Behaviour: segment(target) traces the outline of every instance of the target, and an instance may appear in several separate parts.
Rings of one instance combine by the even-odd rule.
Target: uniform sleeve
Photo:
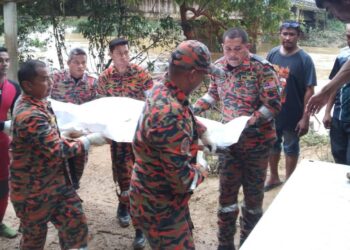
[[[53,82],[51,92],[50,97],[55,100],[59,100],[60,98],[59,92],[58,89],[58,85],[60,81],[61,83],[60,74],[59,72],[56,72],[51,75],[51,77]]]
[[[259,77],[259,98],[262,104],[257,111],[254,112],[254,116],[258,117],[258,123],[263,123],[268,121],[277,116],[281,109],[281,105],[280,96],[278,90],[278,81],[277,77],[275,73],[269,65],[264,65],[262,72]]]
[[[64,158],[70,158],[76,155],[84,152],[84,147],[81,141],[68,141],[64,139],[60,138],[57,129],[53,128],[50,121],[48,119],[44,114],[37,114],[31,116],[20,122],[19,126],[15,126],[16,132],[20,137],[25,138],[26,142],[34,147],[38,149],[38,152],[47,158],[57,157]]]
[[[194,114],[198,115],[199,114],[209,109],[218,101],[219,101],[218,88],[217,82],[216,78],[211,78],[211,82],[209,86],[208,92],[203,96],[199,99],[197,100],[193,107]]]
[[[140,74],[141,81],[143,82],[143,91],[146,91],[152,88],[154,83],[153,84],[153,80],[151,76],[148,71],[143,70]]]
[[[184,130],[184,119],[174,115],[167,115],[161,119],[157,119],[157,123],[153,123],[155,126],[147,130],[146,135],[150,142],[160,153],[160,160],[164,168],[164,176],[168,181],[174,193],[181,194],[187,193],[190,191],[191,185],[195,178],[198,178],[197,185],[202,182],[203,178],[196,169],[191,166],[190,161],[190,146],[192,138],[190,136],[189,131]]]
[[[199,138],[201,138],[203,134],[207,131],[207,127],[201,122],[196,118],[195,119],[197,126],[197,130]]]
[[[12,102],[10,110],[11,110],[11,115],[13,114],[13,110],[16,102],[21,93],[21,90],[18,83],[10,81],[14,86],[15,88],[15,95]]]
[[[102,72],[99,77],[98,80],[97,86],[96,91],[97,89],[97,94],[102,97],[103,97],[107,96],[107,92],[105,88],[106,84],[107,86],[108,81],[107,76],[105,72]]]
[[[100,98],[99,97],[98,90],[98,78],[95,78],[90,86],[91,97],[90,101],[96,99]]]

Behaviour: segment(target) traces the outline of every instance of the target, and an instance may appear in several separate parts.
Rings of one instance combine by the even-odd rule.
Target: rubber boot
[[[146,244],[146,240],[143,233],[140,229],[136,229],[135,232],[135,237],[133,243],[133,249],[136,250],[144,249]]]
[[[242,214],[240,218],[240,228],[241,226],[240,235],[240,246],[242,246],[244,242],[247,238],[251,232],[254,228],[257,223],[262,216],[262,210],[261,208],[253,209],[248,209],[244,206],[242,206]]]
[[[122,228],[127,227],[131,224],[130,223],[131,218],[128,210],[128,206],[126,204],[120,203],[119,203],[117,211],[117,218],[119,223]]]
[[[17,236],[17,232],[15,230],[8,226],[2,223],[0,223],[0,237],[11,238],[13,238]]]
[[[218,250],[235,250],[234,241],[234,237],[236,230],[236,222],[238,215],[238,210],[230,212],[218,212],[218,229],[219,227],[218,236],[218,241],[219,243]]]

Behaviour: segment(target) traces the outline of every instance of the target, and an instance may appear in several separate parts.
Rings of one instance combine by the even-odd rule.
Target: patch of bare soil
[[[133,227],[121,228],[116,219],[116,208],[118,202],[115,193],[115,186],[112,179],[112,175],[109,146],[105,146],[92,148],[89,157],[89,162],[82,179],[79,192],[78,192],[83,201],[83,205],[88,221],[90,238],[88,248],[93,250],[112,249],[118,250],[131,249],[134,233]],[[218,177],[210,177],[195,191],[190,203],[192,219],[195,226],[194,234],[196,249],[201,250],[213,250],[217,248],[217,217],[216,217],[218,193]],[[54,227],[50,224],[45,249],[60,249],[59,246],[57,232]],[[7,250],[18,249],[20,239],[20,235],[13,239],[8,239],[0,238],[0,249]],[[16,217],[11,203],[4,218],[4,222],[16,228],[19,226],[19,221]],[[281,188],[281,186],[269,192],[265,193],[264,206],[265,211]],[[235,241],[238,243],[238,236]],[[285,173],[282,169],[280,173]]]

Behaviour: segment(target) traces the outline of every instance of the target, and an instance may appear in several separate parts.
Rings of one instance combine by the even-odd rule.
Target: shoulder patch
[[[252,59],[257,61],[263,64],[264,65],[268,65],[272,67],[271,63],[267,60],[262,57],[259,56],[255,54],[252,54],[251,57]]]

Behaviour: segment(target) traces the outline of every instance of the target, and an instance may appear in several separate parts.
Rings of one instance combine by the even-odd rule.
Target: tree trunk
[[[185,36],[187,40],[195,39],[195,33],[192,26],[188,20],[187,19],[187,6],[185,2],[180,5],[180,9],[181,25],[184,35]]]
[[[56,17],[52,16],[53,32],[55,39],[55,45],[57,53],[60,69],[64,69],[64,63],[63,59],[62,48],[65,48],[64,41],[65,43],[65,34],[64,30],[61,26],[59,19],[59,17]]]

